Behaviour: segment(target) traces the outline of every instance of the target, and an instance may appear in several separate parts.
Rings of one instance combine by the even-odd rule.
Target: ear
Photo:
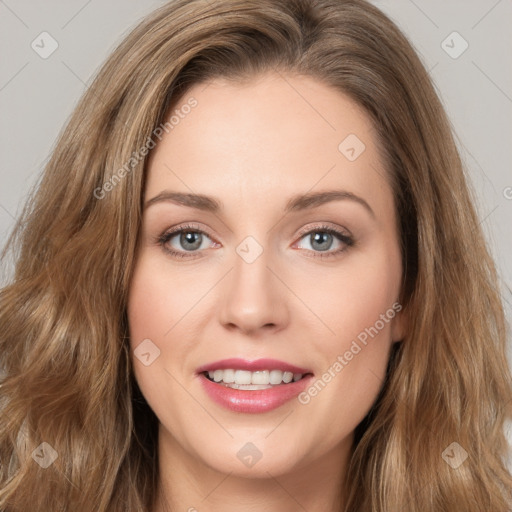
[[[396,313],[394,317],[391,321],[391,337],[393,342],[400,342],[404,339],[406,334],[408,330],[408,319],[407,312],[401,304],[401,303],[397,301],[393,304],[392,308]]]

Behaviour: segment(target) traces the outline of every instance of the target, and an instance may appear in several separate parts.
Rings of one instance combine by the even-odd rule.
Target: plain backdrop
[[[43,169],[60,131],[100,65],[119,42],[143,16],[165,2],[155,0],[0,0],[0,36],[1,50],[0,73],[0,153],[2,157],[0,172],[0,248],[4,244],[29,190]],[[373,0],[375,4],[390,16],[406,34],[429,70],[453,125],[467,170],[477,195],[477,209],[501,276],[501,286],[509,324],[512,310],[512,170],[512,68],[510,64],[512,45],[512,0]],[[4,264],[0,276],[0,285],[8,278],[11,268]]]

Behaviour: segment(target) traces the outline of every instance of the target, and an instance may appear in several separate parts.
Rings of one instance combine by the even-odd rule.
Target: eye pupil
[[[180,237],[180,243],[182,247],[186,250],[193,250],[198,249],[201,245],[202,240],[201,239],[201,233],[193,232],[183,232]],[[192,247],[189,245],[186,244],[192,244]],[[195,242],[194,240],[195,237]]]
[[[311,235],[311,240],[312,240],[311,244],[313,248],[323,251],[328,250],[331,245],[333,235],[329,233],[323,232],[318,232]],[[329,243],[327,245],[322,247],[322,243],[325,243],[326,239]],[[319,248],[318,245],[315,247],[315,244],[321,244]]]

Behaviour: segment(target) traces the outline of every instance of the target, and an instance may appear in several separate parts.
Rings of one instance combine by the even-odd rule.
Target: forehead
[[[294,194],[323,189],[343,187],[356,194],[369,197],[378,202],[389,201],[390,192],[385,170],[379,155],[374,127],[368,115],[349,97],[311,77],[269,73],[241,83],[220,79],[192,86],[167,116],[174,116],[172,126],[152,152],[148,167],[146,198],[152,197],[165,189],[200,193],[221,198],[223,203],[242,205],[256,205],[260,208]],[[195,104],[193,108],[184,108],[188,104]]]

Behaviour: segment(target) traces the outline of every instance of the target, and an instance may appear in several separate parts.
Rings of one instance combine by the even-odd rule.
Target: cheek
[[[127,307],[130,343],[134,373],[142,392],[154,410],[154,400],[162,396],[163,385],[167,382],[166,388],[168,387],[169,375],[164,370],[169,367],[169,356],[180,358],[180,347],[173,345],[172,350],[165,349],[172,337],[173,327],[183,315],[178,313],[182,308],[184,288],[180,288],[180,294],[172,293],[177,284],[168,278],[164,272],[147,257],[143,255],[139,260],[134,272],[130,286]],[[150,352],[150,357],[146,356],[146,362],[142,355]]]
[[[142,393],[160,421],[170,424],[169,411],[180,410],[187,415],[189,407],[180,407],[183,403],[190,404],[190,399],[173,377],[176,373],[176,360],[184,364],[187,359],[187,349],[190,345],[186,336],[177,335],[181,328],[186,328],[187,313],[197,299],[193,283],[182,274],[170,273],[168,268],[162,267],[162,262],[143,250],[135,268],[130,286],[127,307],[130,343],[134,373]],[[152,353],[149,365],[145,365],[143,359],[139,359],[138,353],[153,352],[158,355],[154,359]],[[146,343],[144,351],[137,349],[142,342]]]
[[[338,268],[327,273],[322,269],[309,276],[306,286],[300,284],[309,303],[327,327],[323,338],[327,343],[330,353],[342,349],[362,332],[378,323],[377,327],[384,337],[390,335],[392,320],[395,316],[394,310],[387,315],[385,320],[390,320],[382,325],[381,316],[389,310],[398,299],[400,290],[401,274],[401,258],[399,250],[391,247],[386,252],[381,246],[380,250],[352,253]]]
[[[151,273],[145,271],[145,267],[139,267],[135,273],[131,285],[128,303],[128,317],[130,328],[130,339],[133,347],[145,338],[156,339],[160,338],[165,330],[169,329],[171,319],[168,313],[172,310],[167,302],[168,298],[165,294],[164,288],[156,283],[154,277]]]
[[[160,261],[143,254],[135,269],[130,288],[127,311],[130,328],[130,338],[133,347],[143,339],[148,338],[162,341],[168,338],[168,334],[179,320],[197,299],[193,279],[189,280],[174,274],[169,276],[169,269],[163,268]]]
[[[388,251],[370,251],[364,254],[358,254],[336,272],[331,273],[321,295],[317,289],[310,298],[313,303],[318,304],[318,312],[330,330],[314,342],[313,353],[322,354],[322,372],[303,397],[301,403],[315,411],[318,418],[328,414],[335,425],[354,428],[364,417],[374,402],[384,381],[392,341],[391,328],[401,308],[397,301],[400,288],[401,267],[399,250],[392,248]]]

